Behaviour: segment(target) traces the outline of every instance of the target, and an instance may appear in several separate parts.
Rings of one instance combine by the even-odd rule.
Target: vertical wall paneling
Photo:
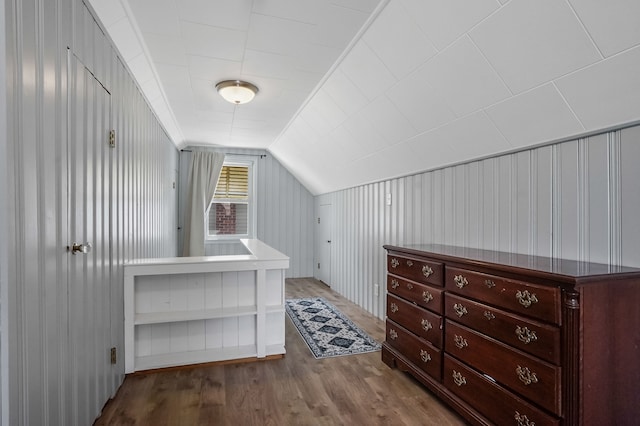
[[[1,143],[3,181],[0,208],[2,224],[0,266],[2,290],[0,294],[2,409],[2,424],[89,425],[123,380],[123,363],[109,364],[109,348],[123,349],[122,264],[133,257],[172,256],[176,253],[177,198],[171,185],[172,175],[165,172],[177,168],[177,150],[162,129],[133,80],[86,6],[78,0],[2,0],[2,44],[3,78],[7,83],[0,96],[7,134]],[[72,256],[65,248],[73,242],[92,242],[92,253]],[[116,129],[116,148],[108,148],[108,129]]]
[[[8,332],[5,328],[8,322],[6,304],[8,300],[8,216],[7,208],[0,207],[0,424],[8,424],[8,404],[9,400],[8,389],[8,365],[3,360],[8,359]],[[8,142],[10,135],[7,124],[7,92],[5,84],[0,84],[0,170],[2,174],[0,178],[0,206],[7,206],[10,198],[10,187],[12,186],[11,171],[8,159],[9,157]],[[7,41],[5,32],[0,30],[0,81],[8,82],[7,72],[12,72],[7,70],[6,57],[6,47]],[[5,23],[5,0],[0,0],[0,22]],[[11,24],[7,24],[6,28],[11,28]]]
[[[640,266],[640,172],[636,164],[640,154],[640,125],[576,140],[531,149],[410,176],[369,184],[316,197],[316,210],[320,202],[332,205],[334,221],[332,252],[332,288],[383,320],[385,311],[385,255],[382,244],[441,243],[590,261]],[[380,295],[375,297],[373,290],[375,283],[380,285]],[[387,206],[386,199],[388,193],[392,194],[392,204]]]

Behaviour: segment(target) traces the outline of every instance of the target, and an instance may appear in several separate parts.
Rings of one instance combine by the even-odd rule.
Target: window
[[[208,218],[208,239],[223,239],[254,238],[255,232],[255,203],[253,199],[254,176],[253,169],[254,164],[252,160],[241,160],[235,159],[231,156],[227,156],[220,174],[213,199],[209,209]]]

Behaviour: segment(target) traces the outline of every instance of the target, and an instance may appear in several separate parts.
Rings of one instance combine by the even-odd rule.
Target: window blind
[[[249,196],[249,168],[245,166],[229,166],[225,165],[223,167],[218,180],[214,196],[214,199],[222,199],[247,200]]]

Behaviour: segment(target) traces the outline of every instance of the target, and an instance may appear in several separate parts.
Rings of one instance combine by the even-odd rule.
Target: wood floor
[[[244,425],[463,425],[464,421],[440,402],[411,377],[382,363],[380,352],[316,360],[288,318],[286,324],[286,354],[284,358],[257,362],[202,366],[158,371],[153,373],[129,375],[113,400],[109,401],[94,425]],[[333,292],[321,282],[311,279],[287,279],[286,284],[286,298],[323,296],[379,342],[385,338],[384,322]]]

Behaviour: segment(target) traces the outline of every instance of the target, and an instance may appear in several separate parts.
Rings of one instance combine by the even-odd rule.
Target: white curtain
[[[213,198],[217,182],[224,163],[224,153],[193,151],[191,155],[191,161],[189,171],[188,187],[185,212],[183,256],[205,256],[204,241],[206,233],[206,226],[205,215]]]

